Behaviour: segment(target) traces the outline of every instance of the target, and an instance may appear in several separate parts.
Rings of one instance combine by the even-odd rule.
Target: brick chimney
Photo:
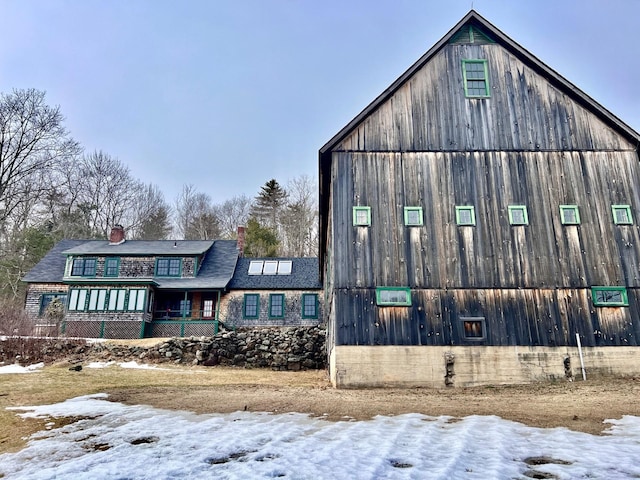
[[[125,233],[124,229],[122,225],[117,224],[112,227],[109,237],[109,245],[117,245],[122,244],[125,240]]]
[[[245,227],[243,226],[238,226],[237,229],[237,243],[238,255],[239,257],[243,257],[244,253],[245,243]]]

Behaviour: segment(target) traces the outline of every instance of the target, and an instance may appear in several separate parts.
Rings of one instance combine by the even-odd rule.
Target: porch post
[[[182,316],[183,322],[186,318],[187,306],[188,297],[188,293],[185,289],[184,296],[184,301],[182,311]]]

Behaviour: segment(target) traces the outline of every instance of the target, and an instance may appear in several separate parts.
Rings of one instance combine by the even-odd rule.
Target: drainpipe
[[[220,298],[221,298],[220,294],[220,290],[218,290],[217,293],[217,297],[215,313],[214,328],[214,334],[217,334],[219,330],[219,318]]]

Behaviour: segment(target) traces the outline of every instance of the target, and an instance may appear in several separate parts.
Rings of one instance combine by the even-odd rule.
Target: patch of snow
[[[500,479],[523,478],[524,473],[534,471],[554,475],[556,479],[599,478],[611,480],[640,477],[640,417],[626,416],[618,420],[609,420],[608,435],[596,436],[561,428],[543,429],[530,427],[493,416],[472,416],[461,419],[408,414],[391,417],[379,416],[369,421],[347,421],[333,422],[300,414],[237,413],[202,415],[164,410],[138,405],[132,406],[106,401],[106,394],[74,398],[54,405],[12,408],[23,412],[22,417],[52,417],[75,416],[83,419],[57,429],[38,432],[31,437],[27,446],[20,452],[0,455],[0,476],[4,479],[39,480],[52,479],[96,480],[112,478],[161,479],[199,478],[246,479],[282,477],[292,479],[467,479]],[[530,466],[524,461],[530,457],[546,457],[559,462]]]
[[[43,362],[31,365],[29,365],[24,367],[20,365],[16,364],[12,365],[0,366],[0,374],[30,373],[35,372],[45,367]]]

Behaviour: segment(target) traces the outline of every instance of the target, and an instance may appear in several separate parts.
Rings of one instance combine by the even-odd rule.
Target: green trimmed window
[[[119,269],[120,259],[119,257],[105,257],[104,272],[104,277],[118,277],[119,273]]]
[[[91,277],[95,276],[96,270],[96,258],[74,258],[73,260],[71,274],[72,276],[76,276]]]
[[[353,226],[371,226],[371,207],[365,206],[353,206]]]
[[[155,274],[156,276],[179,277],[181,274],[182,258],[158,258],[156,261],[156,267]]]
[[[314,319],[318,318],[318,294],[302,294],[302,318],[307,319]]]
[[[270,294],[269,299],[269,318],[280,318],[284,317],[284,307],[285,301],[284,294]]]
[[[456,224],[462,226],[476,226],[475,211],[475,206],[456,206],[455,209],[456,220]]]
[[[376,287],[376,303],[380,306],[411,306],[411,292],[409,287]]]
[[[591,288],[593,304],[596,306],[628,306],[629,304],[627,290],[625,287],[596,286]]]
[[[146,289],[130,289],[129,292],[127,311],[145,311],[145,305]]]
[[[91,289],[89,292],[89,299],[87,307],[87,311],[101,311],[105,310],[106,306],[107,290],[103,289]]]
[[[459,317],[462,323],[464,339],[469,340],[483,340],[486,338],[485,323],[485,317]]]
[[[406,226],[419,226],[423,225],[423,212],[422,207],[416,207],[412,206],[410,207],[404,207],[404,222]]]
[[[67,293],[45,293],[40,296],[40,306],[38,315],[42,317],[45,313],[48,306],[55,300],[60,300],[63,306],[66,304],[67,298]]]
[[[579,210],[577,205],[560,205],[560,211],[561,223],[565,225],[577,225],[581,223],[580,219]]]
[[[476,60],[462,60],[463,76],[464,82],[465,96],[469,98],[486,98],[490,96],[487,61],[482,59]]]
[[[126,289],[113,289],[109,291],[109,299],[107,307],[107,310],[112,311],[125,311],[125,305]]]
[[[630,205],[612,205],[612,209],[613,219],[615,224],[624,225],[633,224],[633,222]]]
[[[259,317],[259,304],[260,294],[244,294],[243,315],[244,318],[253,319]]]
[[[528,216],[527,207],[523,205],[510,205],[508,207],[509,221],[511,225],[528,225]]]
[[[68,311],[84,311],[85,309],[87,299],[89,290],[87,289],[72,289],[69,294],[69,298]]]

